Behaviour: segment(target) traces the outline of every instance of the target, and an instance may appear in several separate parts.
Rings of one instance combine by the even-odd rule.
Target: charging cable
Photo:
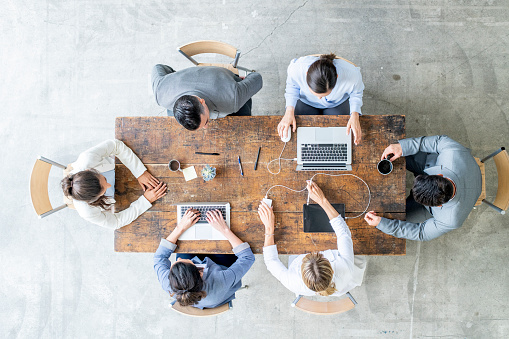
[[[311,177],[310,181],[314,181],[312,180],[318,175],[323,175],[335,177],[344,176],[351,176],[356,178],[363,182],[366,187],[368,191],[368,203],[366,207],[363,212],[356,216],[352,217],[345,217],[345,219],[352,219],[361,217],[369,208],[371,200],[371,192],[368,184],[361,178],[353,174],[336,174],[320,173],[316,173]],[[286,186],[282,185],[274,185],[268,189],[265,195],[265,198],[268,198],[268,195],[271,190],[276,187],[282,187],[292,191],[295,192],[299,193],[304,191],[308,188],[306,187],[300,190],[296,190]],[[309,204],[309,193],[308,191],[307,204]],[[282,159],[285,160],[294,160],[292,159]],[[277,160],[278,159],[275,159],[270,162]],[[278,173],[274,173],[270,172],[273,174],[277,174]]]
[[[278,158],[274,159],[267,163],[267,169],[271,174],[276,175],[280,173],[281,169],[281,160],[295,161],[297,158],[292,159],[282,158],[281,157],[284,151],[287,144],[285,141],[284,146]],[[278,161],[279,167],[278,171],[276,172],[272,172],[269,167],[272,162],[275,162],[273,161]]]

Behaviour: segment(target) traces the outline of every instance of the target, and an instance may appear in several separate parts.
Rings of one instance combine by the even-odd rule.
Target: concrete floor
[[[397,1],[393,0],[351,1],[173,1],[49,1],[3,0],[0,13],[0,82],[2,166],[0,172],[3,190],[0,247],[0,338],[153,338],[178,336],[185,338],[307,338],[319,337],[366,338],[509,338],[509,276],[508,269],[509,217],[499,215],[484,205],[474,210],[463,227],[429,243],[408,242],[406,257],[370,257],[364,285],[352,291],[360,305],[348,313],[330,317],[312,316],[289,308],[293,296],[268,273],[260,256],[243,281],[251,287],[238,293],[232,311],[219,317],[199,320],[180,316],[168,309],[168,296],[161,290],[152,268],[152,254],[126,254],[113,252],[113,232],[85,223],[74,211],[66,210],[38,221],[28,196],[28,182],[33,163],[39,154],[64,163],[72,162],[81,151],[113,135],[115,116],[164,115],[148,91],[148,75],[153,64],[166,63],[179,70],[192,65],[176,52],[176,47],[192,40],[217,39],[237,45],[243,52],[241,64],[257,69],[264,77],[264,88],[255,96],[253,110],[255,115],[281,115],[284,110],[284,91],[287,65],[292,58],[308,54],[333,51],[361,66],[365,85],[363,114],[406,114],[408,136],[446,134],[472,149],[474,155],[482,156],[499,147],[509,145],[509,1]],[[488,169],[488,199],[493,199],[497,188],[493,164]],[[52,174],[52,197],[59,203],[58,171]]]

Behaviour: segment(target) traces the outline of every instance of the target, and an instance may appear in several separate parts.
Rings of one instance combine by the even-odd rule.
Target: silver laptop
[[[230,204],[226,202],[205,203],[195,202],[191,202],[187,203],[177,203],[177,223],[179,223],[188,208],[192,208],[202,212],[198,222],[183,233],[179,238],[179,240],[227,240],[222,234],[211,226],[206,220],[206,212],[212,210],[220,210],[229,228],[230,226]]]
[[[348,136],[346,133],[346,127],[297,127],[297,171],[351,171],[352,155],[352,131]]]

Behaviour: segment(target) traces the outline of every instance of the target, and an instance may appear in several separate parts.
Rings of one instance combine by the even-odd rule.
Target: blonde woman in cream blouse
[[[366,266],[364,257],[354,257],[353,244],[350,231],[346,223],[325,197],[322,191],[314,182],[308,181],[307,187],[311,199],[317,202],[325,211],[336,234],[338,248],[319,252],[299,255],[292,261],[291,255],[288,268],[279,260],[277,249],[274,239],[274,214],[272,208],[263,202],[259,206],[258,213],[265,227],[265,241],[263,250],[264,260],[267,268],[273,276],[281,282],[284,286],[297,295],[310,296],[318,295],[327,296],[340,296],[357,286],[361,286]]]
[[[129,224],[151,207],[153,202],[166,195],[167,186],[148,173],[147,169],[133,151],[120,140],[114,139],[105,141],[96,146],[91,148],[80,154],[77,160],[71,164],[72,169],[69,175],[64,178],[61,183],[64,195],[72,199],[74,207],[82,218],[92,223],[106,228],[117,229]],[[131,172],[137,179],[145,192],[125,210],[117,213],[110,210],[114,202],[115,171],[115,164],[113,156],[117,157]]]

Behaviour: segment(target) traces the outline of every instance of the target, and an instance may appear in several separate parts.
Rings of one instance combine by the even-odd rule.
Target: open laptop
[[[179,223],[188,208],[192,208],[202,212],[198,222],[183,233],[179,238],[179,240],[227,240],[222,234],[211,226],[206,220],[206,212],[210,210],[220,210],[225,220],[228,227],[230,227],[230,204],[226,202],[203,203],[199,202],[191,202],[187,203],[180,203],[176,204],[177,208],[177,223]]]
[[[351,134],[346,134],[346,127],[297,127],[297,171],[351,171],[352,155],[352,139]]]

